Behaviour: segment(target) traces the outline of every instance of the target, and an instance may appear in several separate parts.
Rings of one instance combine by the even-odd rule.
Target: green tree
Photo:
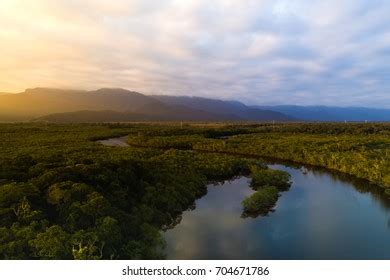
[[[30,241],[30,245],[33,249],[33,253],[38,257],[44,259],[71,259],[72,247],[70,241],[70,235],[66,232],[58,225],[54,225],[46,229],[46,231],[37,235],[36,238]]]

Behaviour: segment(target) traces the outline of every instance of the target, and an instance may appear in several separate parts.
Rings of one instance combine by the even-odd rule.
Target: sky
[[[335,105],[340,106],[390,107],[390,0],[256,0],[107,0],[0,0],[0,92],[20,92],[27,88],[42,87],[85,89],[95,89],[103,87],[119,87],[150,94],[185,95],[238,100],[250,105],[259,104]]]

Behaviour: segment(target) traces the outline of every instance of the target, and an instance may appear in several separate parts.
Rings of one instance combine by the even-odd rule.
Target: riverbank
[[[194,208],[182,214],[180,224],[162,234],[168,245],[166,249],[168,259],[315,259],[390,259],[390,254],[385,245],[390,243],[390,233],[388,225],[390,214],[390,205],[388,200],[379,194],[363,191],[351,181],[337,175],[323,171],[299,169],[272,164],[269,168],[286,171],[291,174],[293,183],[288,192],[283,192],[273,211],[266,216],[255,218],[243,218],[241,200],[253,194],[249,178],[243,177],[217,185],[210,184],[206,195],[196,201]]]
[[[137,259],[156,259],[164,257],[163,242],[160,230],[176,224],[180,216],[200,198],[207,198],[207,182],[233,178],[238,174],[245,174],[253,164],[265,164],[257,157],[232,156],[221,150],[216,144],[226,145],[240,153],[241,139],[235,143],[236,138],[263,133],[264,138],[273,128],[266,125],[204,127],[151,125],[143,124],[78,124],[66,125],[30,123],[26,124],[0,124],[0,181],[5,182],[0,189],[0,225],[1,235],[6,237],[0,247],[0,258],[27,259],[94,259],[98,258]],[[121,148],[104,146],[94,141],[125,135],[136,139],[151,148],[141,148],[130,146]],[[377,151],[386,152],[386,142],[374,142],[384,137],[375,134],[363,139],[374,156]],[[282,195],[276,206],[274,213],[258,220],[265,220],[276,215],[283,199],[294,191],[294,182],[292,189]],[[207,153],[192,150],[200,143],[212,144]],[[380,193],[363,184],[361,192],[367,187],[371,196],[382,197]],[[323,201],[310,192],[309,203]],[[353,208],[348,197],[342,204]],[[74,244],[87,249],[72,251]],[[365,220],[364,212],[355,218]],[[304,170],[309,176],[312,169],[308,167]],[[338,148],[347,151],[347,145],[342,145]],[[372,222],[379,220],[372,215]],[[236,201],[242,210],[241,201]],[[373,162],[378,158],[367,158]],[[349,150],[359,148],[353,145]],[[348,166],[355,167],[355,161]],[[345,136],[352,141],[353,137]]]
[[[182,130],[178,128],[170,131],[173,135],[167,135],[167,133],[145,133],[141,135],[130,135],[128,144],[145,147],[183,149],[205,152],[221,152],[244,156],[272,157],[281,160],[291,161],[297,163],[322,167],[346,173],[368,181],[385,189],[390,188],[390,124],[319,124],[302,124],[280,125],[273,127],[262,125],[242,126],[239,131],[233,126],[211,133],[205,129],[204,133],[188,128]]]
[[[124,146],[128,145],[139,148],[153,148],[167,150],[174,148],[180,150],[191,150],[195,152],[206,153],[217,153],[247,158],[260,159],[269,164],[283,164],[285,165],[299,168],[303,166],[306,168],[323,171],[328,171],[336,174],[341,177],[345,177],[349,180],[353,180],[355,184],[360,186],[360,188],[365,190],[372,189],[373,192],[378,192],[387,196],[388,196],[386,192],[390,191],[388,187],[382,183],[378,183],[378,181],[373,181],[364,176],[358,176],[354,173],[351,173],[344,169],[330,167],[325,164],[311,161],[310,162],[300,159],[291,159],[284,156],[280,158],[278,157],[278,153],[271,156],[269,152],[254,153],[249,151],[245,152],[239,152],[236,150],[227,149],[224,143],[225,148],[215,148],[223,145],[210,145],[206,146],[202,145],[200,149],[197,142],[189,148],[177,148],[175,145],[161,146],[154,142],[150,145],[150,138],[143,143],[139,143],[133,140],[137,137],[131,137],[112,138],[106,140],[112,143],[116,143],[115,146]],[[381,168],[383,169],[387,169],[387,160]],[[350,162],[352,170],[355,170],[352,165],[360,163]],[[240,147],[242,151],[246,147]],[[378,168],[378,164],[375,164],[376,168]],[[385,175],[381,177],[387,178],[387,176]],[[230,138],[224,138],[225,141]]]

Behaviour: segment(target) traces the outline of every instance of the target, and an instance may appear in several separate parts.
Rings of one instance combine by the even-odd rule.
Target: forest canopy
[[[369,181],[384,188],[388,194],[390,187],[390,124],[235,124],[231,123],[209,124],[79,124],[65,125],[42,123],[26,123],[22,124],[0,124],[0,259],[155,259],[164,258],[164,241],[159,232],[176,224],[180,215],[194,203],[196,199],[207,194],[207,182],[225,180],[241,174],[252,176],[252,186],[259,193],[244,203],[244,207],[271,206],[276,202],[279,192],[288,190],[290,183],[288,174],[268,169],[260,158],[270,157],[334,169]],[[99,144],[97,140],[128,135],[129,147],[109,147]]]

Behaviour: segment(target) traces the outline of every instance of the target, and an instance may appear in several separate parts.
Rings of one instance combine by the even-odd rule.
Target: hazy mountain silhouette
[[[106,88],[93,91],[69,90],[42,88],[34,88],[18,94],[8,94],[0,95],[0,121],[18,121],[35,120],[83,122],[97,121],[96,122],[152,120],[197,120],[201,121],[250,120],[261,121],[278,120],[283,121],[293,119],[283,114],[266,110],[251,108],[239,102],[229,102],[214,100],[216,106],[194,106],[190,103],[186,104],[178,104],[170,102],[165,102],[156,97],[144,95],[140,93],[121,89]]]
[[[127,111],[137,112],[141,106],[144,110],[148,106],[156,106],[156,103],[161,104],[159,101],[136,92],[127,91],[122,89],[100,89],[96,91],[65,90],[41,88],[29,89],[22,93],[18,94],[9,94],[0,96],[0,111],[4,113],[9,113],[29,115],[41,115],[60,112],[64,112],[82,110],[104,110]]]
[[[254,108],[267,110],[271,110],[286,114],[295,118],[303,120],[314,121],[390,121],[390,109],[382,109],[359,107],[338,107],[316,106],[302,106],[282,105],[277,106],[254,106]]]
[[[240,102],[236,101],[226,101],[215,99],[197,97],[177,96],[155,95],[151,97],[153,97],[164,103],[171,105],[181,106],[185,106],[194,109],[221,114],[230,114],[234,116],[234,119],[243,120],[253,120],[282,121],[293,120],[294,118],[283,113],[278,112],[266,109],[262,109],[250,107]]]
[[[193,114],[188,114],[188,110],[186,111],[183,110],[182,112],[174,112],[163,114],[152,113],[148,114],[125,112],[120,112],[107,110],[103,111],[87,111],[89,110],[81,111],[60,113],[56,113],[47,115],[34,119],[34,121],[43,121],[65,123],[71,122],[73,123],[100,122],[121,122],[144,121],[216,121],[223,120],[218,115],[214,115],[205,113]]]
[[[136,92],[122,89],[106,88],[93,91],[53,89],[47,88],[34,88],[18,94],[0,93],[0,121],[16,121],[43,120],[57,122],[97,122],[179,120],[208,121],[273,121],[287,121],[296,120],[319,121],[390,121],[390,109],[382,109],[351,107],[299,106],[282,105],[278,106],[249,106],[237,101],[227,101],[196,97],[155,95],[149,96]]]
[[[151,120],[147,115],[132,113],[125,113],[113,111],[90,111],[86,110],[84,111],[80,111],[64,113],[57,113],[51,114],[35,119],[35,121],[39,121],[58,122],[62,123],[75,122],[80,122],[84,123],[89,122],[121,122],[143,120]]]

